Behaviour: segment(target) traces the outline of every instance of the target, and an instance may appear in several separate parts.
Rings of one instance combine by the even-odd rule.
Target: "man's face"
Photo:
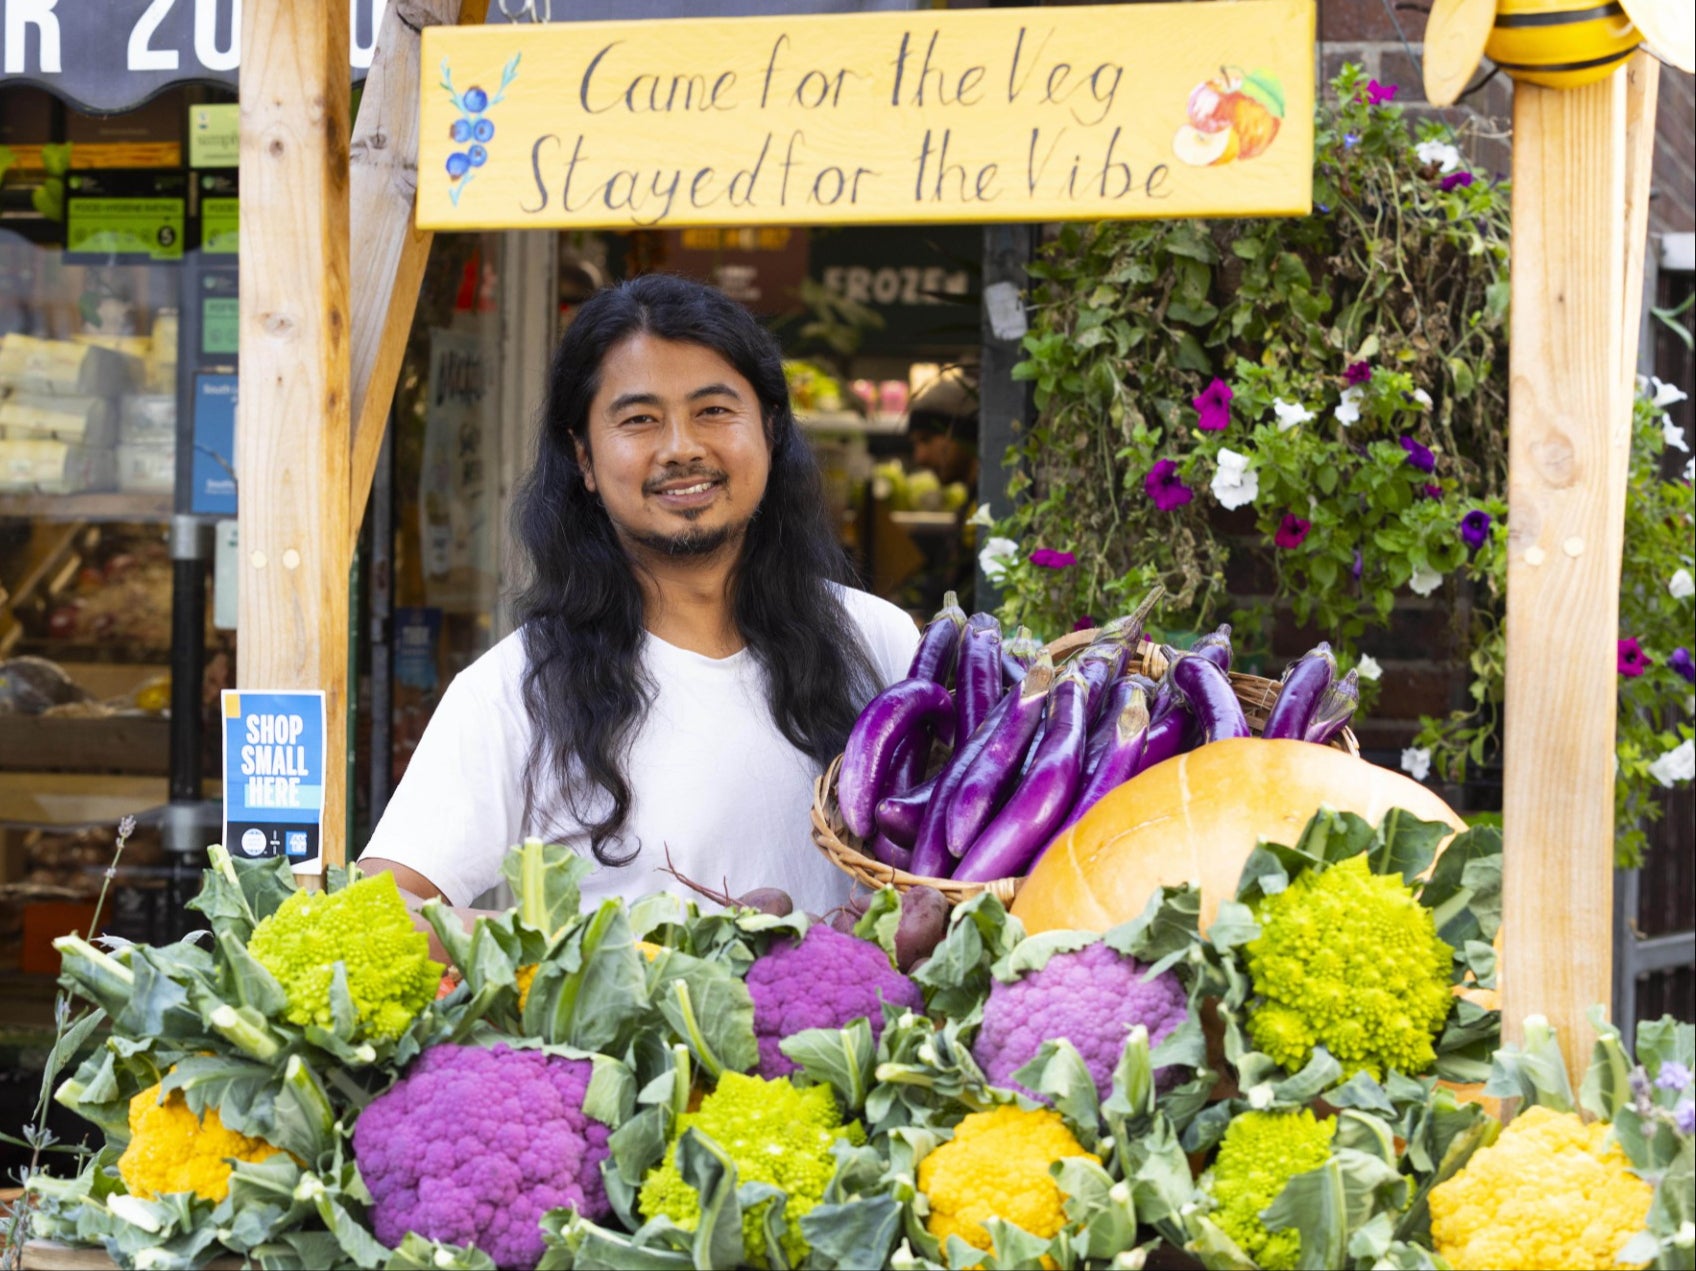
[[[759,403],[751,384],[719,354],[703,346],[638,334],[614,346],[602,362],[599,388],[590,406],[587,453],[578,447],[587,487],[598,495],[625,546],[674,556],[706,556],[740,542],[762,499],[770,470],[770,453]]]

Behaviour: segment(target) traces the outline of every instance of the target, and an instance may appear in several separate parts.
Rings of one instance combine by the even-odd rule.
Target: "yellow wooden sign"
[[[1304,213],[1311,208],[1314,17],[1313,0],[1242,0],[1238,2],[429,28],[424,31],[418,225],[430,229],[1024,221]]]

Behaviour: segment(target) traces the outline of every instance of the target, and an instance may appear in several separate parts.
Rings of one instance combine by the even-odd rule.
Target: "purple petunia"
[[[1222,379],[1214,378],[1200,395],[1191,400],[1200,416],[1198,427],[1206,431],[1219,431],[1229,427],[1229,408],[1234,395],[1230,387]]]
[[[1368,104],[1376,106],[1393,100],[1399,90],[1399,86],[1394,84],[1382,84],[1375,79],[1370,79],[1365,97]]]
[[[1157,462],[1144,479],[1145,490],[1158,508],[1163,511],[1170,511],[1193,501],[1194,493],[1177,475],[1177,463],[1169,458]]]
[[[1292,549],[1301,545],[1311,529],[1311,521],[1286,512],[1274,537],[1275,544],[1281,549]]]
[[[1072,629],[1074,632],[1093,629],[1096,625],[1096,621],[1091,614],[1082,614],[1075,622]]]
[[[1696,663],[1693,659],[1690,648],[1681,646],[1674,649],[1668,660],[1668,667],[1689,682],[1696,683]]]
[[[1404,435],[1400,439],[1400,444],[1407,453],[1406,462],[1421,472],[1430,473],[1434,472],[1436,464],[1433,452],[1412,437]]]
[[[1038,548],[1031,553],[1029,559],[1032,564],[1049,569],[1062,569],[1075,565],[1077,557],[1072,553],[1045,548]]]
[[[1652,665],[1652,661],[1641,647],[1636,637],[1626,637],[1618,641],[1617,668],[1620,675],[1629,678],[1639,677]]]
[[[1364,561],[1362,552],[1358,547],[1354,552],[1353,562],[1350,570],[1352,578],[1358,582],[1361,578],[1363,573]]]
[[[1431,483],[1427,483],[1421,487],[1420,493],[1422,497],[1433,500],[1440,500],[1443,495],[1443,489],[1439,484]]]
[[[1370,365],[1364,361],[1358,361],[1347,365],[1342,376],[1346,384],[1351,387],[1364,385],[1370,381],[1372,373]]]
[[[1491,515],[1481,510],[1476,509],[1467,513],[1462,519],[1460,526],[1460,533],[1463,540],[1472,551],[1480,549],[1489,538],[1493,522]]]
[[[1451,192],[1457,188],[1468,187],[1473,184],[1474,176],[1470,171],[1459,170],[1443,177],[1440,182],[1440,187],[1443,192]]]

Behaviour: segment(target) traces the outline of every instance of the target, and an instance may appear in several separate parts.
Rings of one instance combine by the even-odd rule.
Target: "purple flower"
[[[1443,489],[1439,484],[1431,483],[1426,483],[1421,488],[1420,492],[1422,497],[1433,500],[1440,500],[1443,495]]]
[[[1385,85],[1374,79],[1370,79],[1365,97],[1368,104],[1376,106],[1392,100],[1396,96],[1399,86],[1394,84]]]
[[[1191,400],[1200,415],[1198,428],[1208,431],[1221,431],[1229,426],[1229,407],[1234,395],[1230,387],[1222,379],[1214,378],[1200,395]]]
[[[1344,149],[1352,149],[1359,141],[1359,136],[1355,133],[1350,132],[1344,134],[1342,141]]]
[[[1311,529],[1311,522],[1292,513],[1286,513],[1274,537],[1275,544],[1281,549],[1292,549],[1301,545]]]
[[[1177,475],[1177,463],[1169,458],[1157,462],[1144,479],[1145,490],[1158,508],[1163,511],[1170,511],[1193,501],[1194,493]]]
[[[1350,572],[1353,579],[1358,582],[1362,577],[1364,561],[1362,551],[1359,548],[1355,549],[1353,561]]]
[[[1617,668],[1620,675],[1629,678],[1639,677],[1652,665],[1652,661],[1644,651],[1635,637],[1627,637],[1618,641]]]
[[[1676,1129],[1682,1134],[1689,1135],[1696,1132],[1696,1103],[1688,1099],[1678,1104],[1674,1112],[1674,1121]]]
[[[1400,438],[1401,447],[1407,452],[1407,463],[1422,472],[1431,473],[1435,471],[1435,459],[1432,451],[1411,437],[1405,435]]]
[[[1353,387],[1363,385],[1370,381],[1372,373],[1370,365],[1364,361],[1359,361],[1348,365],[1343,374],[1344,381],[1348,386]]]
[[[1475,508],[1463,517],[1460,526],[1460,534],[1467,546],[1474,552],[1480,549],[1489,538],[1494,519],[1488,513]]]
[[[1443,192],[1451,192],[1457,188],[1468,187],[1474,182],[1474,176],[1470,171],[1460,170],[1444,176],[1440,182],[1440,187]]]
[[[1676,673],[1689,682],[1696,683],[1696,663],[1693,659],[1690,649],[1682,646],[1674,649],[1668,660],[1668,666]]]
[[[1075,622],[1072,629],[1074,632],[1092,629],[1096,626],[1096,621],[1091,614],[1082,614]]]
[[[1044,548],[1038,548],[1031,553],[1029,559],[1032,564],[1049,569],[1062,569],[1076,564],[1076,557],[1073,553]]]
[[[1690,1087],[1692,1080],[1692,1071],[1682,1063],[1670,1060],[1662,1063],[1654,1084],[1662,1090],[1681,1092]]]

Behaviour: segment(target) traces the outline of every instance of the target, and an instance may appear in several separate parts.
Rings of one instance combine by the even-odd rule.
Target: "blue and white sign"
[[[236,858],[286,857],[296,873],[322,873],[320,846],[323,812],[325,715],[324,694],[316,691],[262,692],[227,690],[223,693],[225,728],[224,798],[224,845]]]
[[[191,509],[194,514],[232,517],[237,511],[237,489],[234,464],[238,378],[235,374],[202,373],[195,376],[193,403],[193,447]]]

